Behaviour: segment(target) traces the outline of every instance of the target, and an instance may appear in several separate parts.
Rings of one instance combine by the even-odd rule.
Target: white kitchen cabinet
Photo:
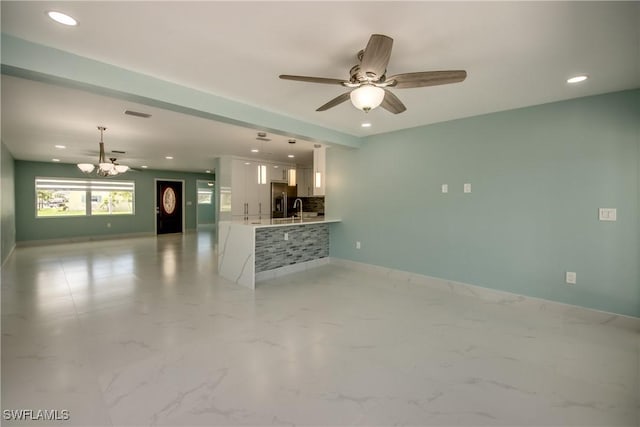
[[[269,169],[271,174],[270,181],[281,182],[288,182],[288,177],[287,173],[288,173],[289,166],[284,164],[271,164]]]
[[[270,209],[270,189],[268,173],[266,183],[262,184],[258,184],[259,162],[240,159],[233,159],[232,164],[232,215],[237,218],[265,216],[268,217]]]
[[[310,168],[297,168],[297,195],[300,197],[309,197],[313,196],[313,170]]]

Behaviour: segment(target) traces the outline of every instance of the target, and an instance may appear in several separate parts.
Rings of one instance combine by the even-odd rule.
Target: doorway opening
[[[216,217],[215,182],[211,180],[196,180],[197,192],[197,229],[215,229]]]

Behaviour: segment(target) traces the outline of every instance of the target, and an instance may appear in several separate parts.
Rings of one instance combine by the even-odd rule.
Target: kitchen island
[[[218,233],[218,271],[221,276],[238,284],[254,289],[256,282],[262,281],[325,264],[328,262],[329,248],[329,223],[341,221],[337,219],[324,219],[322,216],[302,219],[276,219],[225,221],[219,222]]]

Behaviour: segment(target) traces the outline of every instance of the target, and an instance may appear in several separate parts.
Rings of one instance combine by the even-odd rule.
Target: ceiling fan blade
[[[393,44],[393,39],[387,36],[378,34],[373,34],[370,39],[363,53],[360,67],[360,71],[369,77],[375,79],[379,78],[385,74],[390,57]]]
[[[406,111],[405,105],[401,102],[399,98],[389,90],[385,89],[385,95],[383,100],[381,104],[381,107],[394,114],[398,114]]]
[[[392,87],[401,88],[411,88],[433,86],[460,82],[466,79],[467,73],[463,70],[449,70],[447,71],[440,71],[420,72],[400,74],[387,78],[387,82],[393,80],[397,83]]]
[[[325,111],[340,104],[344,102],[350,98],[350,92],[346,92],[331,100],[317,109],[316,111]]]
[[[312,77],[305,76],[287,75],[280,75],[279,77],[280,79],[306,82],[326,84],[333,84],[342,85],[345,83],[349,83],[343,80],[330,78]]]

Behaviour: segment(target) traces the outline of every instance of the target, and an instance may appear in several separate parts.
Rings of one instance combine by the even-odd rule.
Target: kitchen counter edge
[[[255,223],[259,221],[225,221],[235,225],[239,225],[251,227],[256,228],[260,228],[281,227],[303,225],[310,225],[328,223],[332,223],[341,222],[341,219],[335,219],[327,218],[329,219],[313,220],[306,220],[302,222],[299,221],[295,222],[280,223],[272,224],[270,220],[263,220],[259,223]]]

